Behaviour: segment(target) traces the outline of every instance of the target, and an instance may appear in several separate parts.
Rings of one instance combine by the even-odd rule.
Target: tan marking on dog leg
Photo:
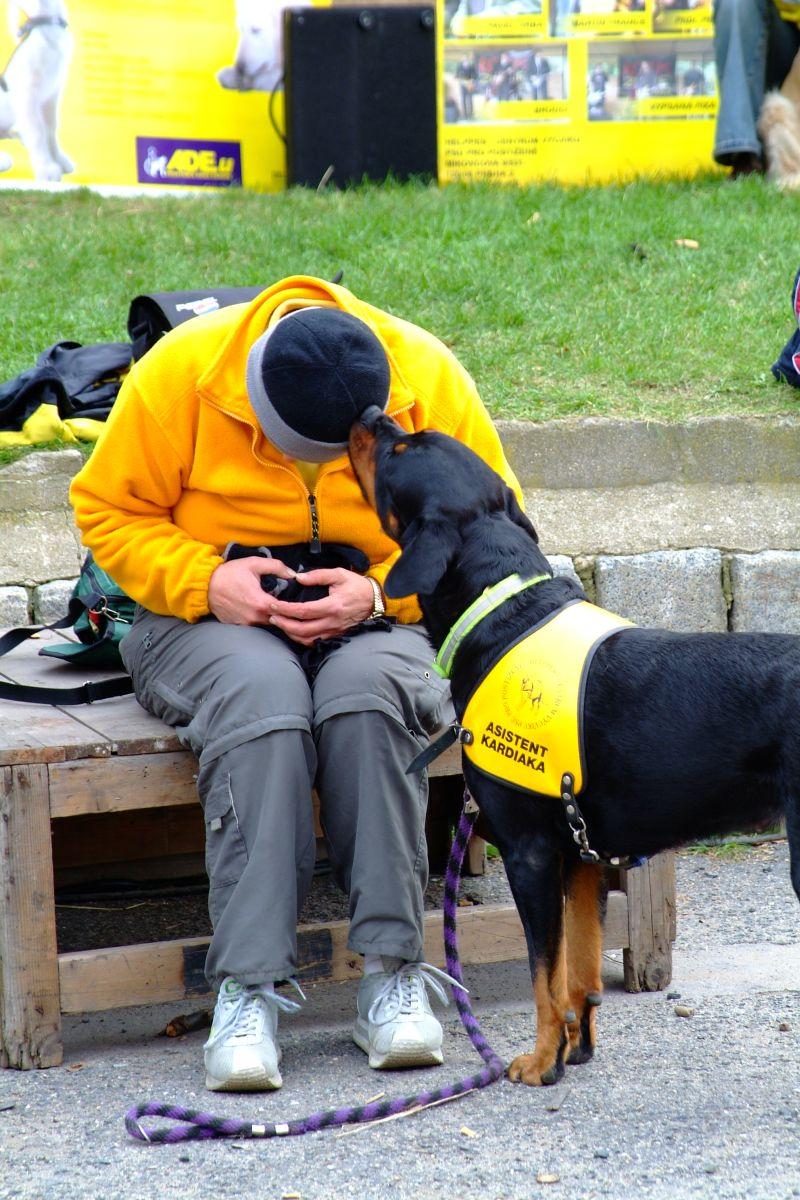
[[[588,1061],[592,1057],[596,1041],[596,1009],[602,997],[602,937],[601,904],[604,868],[582,862],[572,875],[566,905],[567,982],[570,1005],[575,1017],[568,1024],[569,1050],[567,1056],[567,1063],[578,1064]]]
[[[554,965],[549,974],[545,962],[538,965],[534,976],[533,991],[537,1016],[537,1035],[533,1053],[518,1055],[508,1067],[508,1078],[514,1082],[522,1082],[530,1086],[548,1085],[556,1082],[563,1076],[565,1051],[567,1047],[566,1020],[568,1005],[566,982],[565,940],[562,932]]]

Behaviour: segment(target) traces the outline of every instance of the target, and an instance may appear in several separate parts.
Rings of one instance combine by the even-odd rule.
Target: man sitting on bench
[[[301,275],[273,285],[248,305],[235,305],[195,319],[164,336],[130,371],[92,457],[73,481],[71,497],[84,543],[139,607],[121,651],[141,705],[176,729],[199,758],[198,791],[204,809],[212,938],[206,962],[207,979],[219,995],[205,1054],[206,1086],[213,1090],[259,1090],[280,1087],[277,1015],[299,1006],[274,988],[296,974],[296,919],[313,877],[315,846],[311,793],[316,786],[334,876],[349,898],[349,948],[365,957],[353,1037],[375,1068],[390,1068],[442,1063],[442,1028],[431,1012],[426,985],[445,1000],[436,969],[423,962],[423,895],[428,872],[424,832],[427,779],[404,770],[451,711],[447,687],[430,668],[432,657],[415,598],[386,602],[380,586],[398,553],[361,494],[345,451],[349,429],[362,410],[377,403],[410,431],[436,427],[465,441],[520,492],[473,382],[451,353],[431,335],[357,299],[341,287]],[[284,547],[300,545],[306,567],[333,544],[363,552],[365,573],[340,567],[311,570],[294,578]],[[229,545],[252,548],[252,555],[224,557]],[[322,596],[304,603],[291,596],[313,588]]]

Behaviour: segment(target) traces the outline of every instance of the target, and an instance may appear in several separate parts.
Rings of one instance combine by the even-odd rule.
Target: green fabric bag
[[[49,644],[40,650],[40,655],[63,659],[77,665],[102,669],[125,669],[119,653],[119,643],[130,627],[134,616],[136,604],[95,561],[89,551],[84,561],[68,607],[68,620],[64,622],[64,627],[69,624],[79,639],[78,643]]]
[[[94,560],[89,552],[82,565],[80,575],[71,596],[66,615],[46,626],[25,626],[9,630],[0,636],[0,657],[42,631],[72,628],[80,642],[53,642],[42,647],[38,654],[59,659],[70,666],[103,670],[125,670],[118,645],[132,624],[136,604]],[[130,675],[123,674],[97,681],[89,680],[78,686],[64,687],[41,686],[22,682],[0,682],[0,699],[37,704],[64,705],[90,704],[96,701],[128,695],[134,691]]]

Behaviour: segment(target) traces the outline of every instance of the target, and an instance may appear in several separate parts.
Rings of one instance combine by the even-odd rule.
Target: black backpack
[[[165,333],[196,316],[202,315],[233,304],[250,302],[265,289],[264,285],[256,287],[230,288],[210,288],[203,290],[155,293],[137,296],[131,303],[128,318],[128,330],[131,340],[134,361],[138,361]]]

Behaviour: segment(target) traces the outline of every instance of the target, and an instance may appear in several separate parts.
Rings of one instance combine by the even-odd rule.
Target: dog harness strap
[[[473,739],[470,732],[462,728],[457,722],[453,722],[442,734],[417,755],[406,769],[405,774],[409,775],[422,771],[456,741],[467,744]]]
[[[442,678],[449,678],[454,658],[463,639],[487,616],[506,601],[524,590],[553,577],[544,574],[529,578],[515,574],[505,578],[498,583],[486,589],[460,616],[447,635],[434,661],[434,669]]]
[[[586,825],[574,795],[574,777],[566,772],[562,777],[561,784],[561,797],[566,818],[572,832],[573,838],[579,849],[580,857],[583,862],[598,863],[601,856],[589,846]]]
[[[566,819],[572,833],[573,839],[579,850],[580,857],[583,862],[630,869],[644,864],[648,858],[639,856],[614,856],[593,850],[589,843],[586,823],[574,794],[574,779],[569,773],[565,773],[562,778],[561,798]]]
[[[58,27],[66,29],[69,23],[61,16],[49,15],[40,15],[27,18],[25,22],[21,25],[18,31],[18,37],[25,39],[36,27]]]
[[[27,18],[17,31],[18,40],[13,49],[0,76],[0,90],[8,93],[8,85],[5,75],[15,55],[35,28],[41,26],[58,26],[65,29],[68,27],[68,22],[60,16],[43,16]]]

